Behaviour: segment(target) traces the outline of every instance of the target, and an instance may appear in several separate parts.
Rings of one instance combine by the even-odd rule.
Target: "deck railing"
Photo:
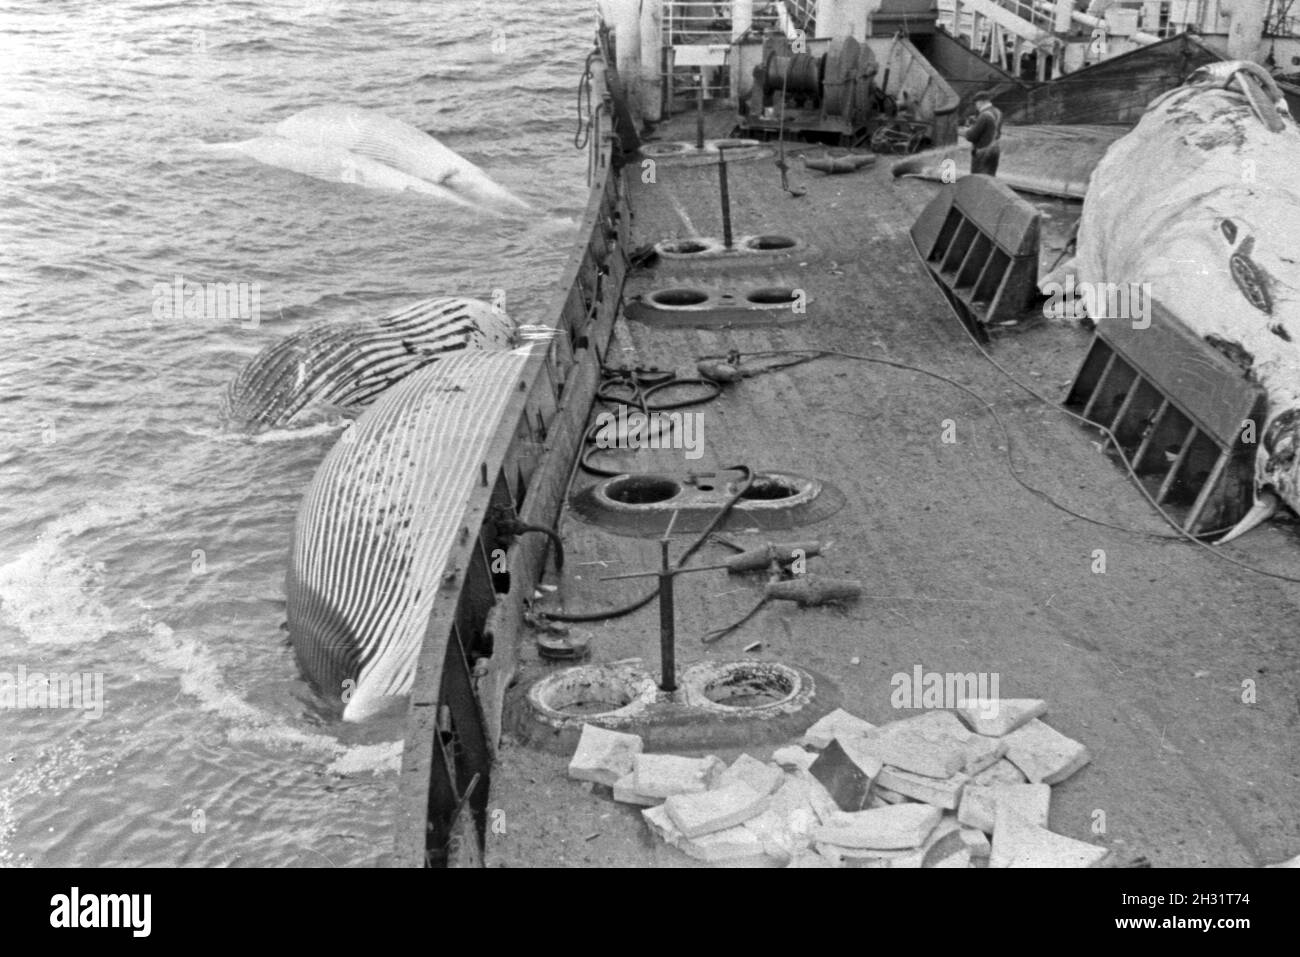
[[[733,39],[732,2],[704,3],[691,0],[664,0],[661,10],[663,62],[660,67],[669,106],[675,97],[687,96],[693,100],[702,95],[707,100],[726,99],[731,91],[729,56]]]
[[[694,102],[702,93],[705,100],[728,100],[735,92],[731,74],[733,44],[743,34],[759,34],[766,29],[779,30],[791,37],[801,32],[811,38],[815,31],[816,0],[756,0],[742,5],[729,0],[702,2],[698,0],[662,0],[660,7],[660,39],[662,60],[659,71],[663,81],[666,101],[671,104],[675,98],[685,97]]]
[[[1207,12],[1206,0],[1148,0],[1142,3],[1116,4],[1118,10],[1138,12],[1138,27],[1142,33],[1161,38],[1173,36],[1201,23]],[[1086,32],[1090,25],[1083,22],[1082,17],[1087,17],[1086,4],[1076,3],[1072,13],[1080,16],[1074,19],[1070,31],[1056,31],[1056,3],[1052,0],[994,0],[998,5],[1038,29],[1061,36],[1069,32]],[[954,35],[970,36],[973,13],[957,0],[938,0],[939,20]],[[1273,6],[1281,4],[1288,8],[1294,0],[1270,0]],[[1281,22],[1287,18],[1276,18],[1271,13],[1269,23]],[[1106,20],[1104,11],[1093,19]]]
[[[732,6],[730,2],[709,3],[692,0],[666,0],[662,5],[662,18],[663,40],[665,46],[682,45],[716,44],[729,45],[732,38]]]
[[[1121,10],[1138,11],[1138,28],[1142,34],[1162,39],[1174,36],[1193,28],[1203,33],[1214,33],[1218,27],[1217,8],[1205,0],[1147,0],[1141,3],[1135,2],[1115,4]],[[1264,29],[1265,37],[1300,37],[1300,0],[1269,0]],[[1038,28],[1061,35],[1055,28],[1055,0],[996,0],[998,5]],[[952,35],[970,37],[974,16],[957,0],[938,0],[938,20]],[[1089,4],[1076,0],[1073,12],[1086,17]],[[1074,32],[1087,29],[1087,25],[1076,19]],[[987,37],[988,27],[984,26],[978,33],[981,40]],[[1098,19],[1106,20],[1104,12],[1097,15]]]

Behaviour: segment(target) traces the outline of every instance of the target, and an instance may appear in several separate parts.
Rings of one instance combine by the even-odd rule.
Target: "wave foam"
[[[333,758],[328,770],[342,775],[369,771],[376,775],[400,769],[401,741],[367,745],[347,746],[330,735],[305,731],[247,702],[226,683],[217,660],[206,647],[194,639],[180,636],[168,625],[156,622],[148,625],[149,638],[144,648],[145,657],[153,664],[180,673],[181,691],[198,701],[201,709],[215,714],[232,725],[225,734],[231,744],[256,744],[271,747],[290,747]]]
[[[71,545],[73,539],[93,529],[109,528],[157,511],[161,505],[132,497],[116,502],[94,502],[49,523],[32,546],[0,568],[0,609],[6,619],[34,644],[76,644],[96,641],[113,631],[129,626],[118,619],[102,599],[104,566],[93,562]]]

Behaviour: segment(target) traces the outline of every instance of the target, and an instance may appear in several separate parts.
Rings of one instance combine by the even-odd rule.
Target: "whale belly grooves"
[[[482,301],[453,297],[424,301],[375,320],[317,323],[262,350],[245,366],[228,387],[222,407],[226,418],[239,426],[275,427],[290,424],[306,410],[323,406],[345,409],[364,406],[376,396],[417,369],[444,356],[467,349],[509,349],[513,343],[515,328],[504,312]]]
[[[344,720],[358,721],[385,710],[409,694],[421,645],[446,563],[486,453],[528,357],[526,352],[464,351],[414,373],[365,411],[325,458],[306,493],[294,527],[286,585],[289,631],[300,667],[325,696],[344,703]]]

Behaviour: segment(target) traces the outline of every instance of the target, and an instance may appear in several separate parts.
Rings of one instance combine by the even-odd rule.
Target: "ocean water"
[[[585,200],[586,155],[572,149],[576,83],[591,37],[595,9],[566,0],[173,2],[133,0],[0,1],[0,581],[0,684],[37,673],[77,673],[102,691],[101,707],[0,709],[0,865],[348,866],[383,863],[388,855],[402,725],[342,726],[299,676],[284,629],[283,579],[290,531],[301,496],[340,428],[337,422],[252,436],[225,431],[218,417],[221,389],[255,352],[309,322],[375,316],[431,295],[504,295],[513,319],[542,322]],[[539,208],[535,217],[496,219],[415,196],[326,182],[198,148],[200,143],[242,140],[299,109],[335,103],[372,108],[429,131]],[[258,291],[259,321],[155,317],[155,286],[185,282],[247,283]]]

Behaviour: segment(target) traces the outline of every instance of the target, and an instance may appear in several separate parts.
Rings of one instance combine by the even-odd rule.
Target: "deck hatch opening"
[[[657,142],[643,144],[641,151],[643,156],[654,157],[684,153],[693,148],[690,144],[678,142]]]
[[[736,717],[747,715],[758,717],[797,712],[811,700],[814,692],[813,679],[799,669],[778,662],[753,659],[728,661],[701,661],[688,667],[681,676],[683,695],[687,703],[719,716]]]
[[[764,305],[793,304],[798,298],[798,294],[795,289],[787,287],[763,287],[750,290],[745,294],[748,302]]]
[[[621,709],[632,702],[633,696],[627,689],[612,683],[594,681],[582,686],[558,689],[551,699],[549,704],[556,710],[569,715],[582,716],[604,714]]]
[[[708,251],[712,248],[709,244],[695,240],[676,240],[662,243],[662,251],[671,253],[688,255],[702,253]]]
[[[779,743],[797,735],[810,724],[809,709],[823,714],[838,703],[838,693],[829,681],[801,668],[775,661],[751,658],[727,660],[700,659],[678,672],[675,692],[660,691],[653,676],[629,664],[584,665],[545,674],[533,680],[521,702],[516,696],[510,706],[510,727],[526,744],[559,754],[572,755],[586,724],[641,735],[647,752],[751,747],[757,742]],[[626,699],[627,703],[607,711],[598,710]]]
[[[778,477],[766,476],[759,476],[754,479],[741,495],[741,499],[762,500],[778,500],[792,497],[799,493],[800,489],[792,483]]]
[[[790,237],[774,234],[766,234],[752,237],[746,241],[746,247],[757,250],[769,250],[788,249],[796,246],[796,240]]]
[[[670,237],[657,241],[654,245],[654,252],[665,259],[686,262],[724,261],[731,262],[743,262],[747,260],[790,258],[795,252],[804,248],[803,242],[791,236],[773,233],[752,235],[733,235],[729,245],[725,231],[722,237],[695,235]]]
[[[659,308],[686,308],[700,305],[706,302],[710,297],[706,291],[694,288],[684,287],[676,287],[667,289],[654,291],[647,296],[648,300]]]
[[[776,704],[788,698],[795,689],[794,682],[787,676],[778,672],[764,672],[742,669],[736,669],[715,680],[706,683],[703,690],[706,697],[715,703],[727,707],[754,707]]]
[[[664,502],[677,496],[681,490],[680,484],[675,480],[661,476],[647,475],[629,475],[610,480],[605,487],[605,494],[614,501],[627,505],[643,505]]]
[[[571,499],[575,515],[616,534],[661,537],[671,524],[674,536],[700,532],[713,521],[730,498],[742,492],[722,522],[721,529],[788,529],[822,521],[840,510],[845,504],[844,494],[820,479],[784,472],[757,473],[745,487],[746,477],[741,470],[725,469],[720,471],[678,474],[667,472],[630,473],[594,482],[575,492]]]
[[[657,693],[654,680],[638,669],[611,665],[581,665],[549,674],[533,683],[527,694],[528,704],[536,714],[558,726],[576,726],[593,721],[619,722],[642,712],[656,699]]]

